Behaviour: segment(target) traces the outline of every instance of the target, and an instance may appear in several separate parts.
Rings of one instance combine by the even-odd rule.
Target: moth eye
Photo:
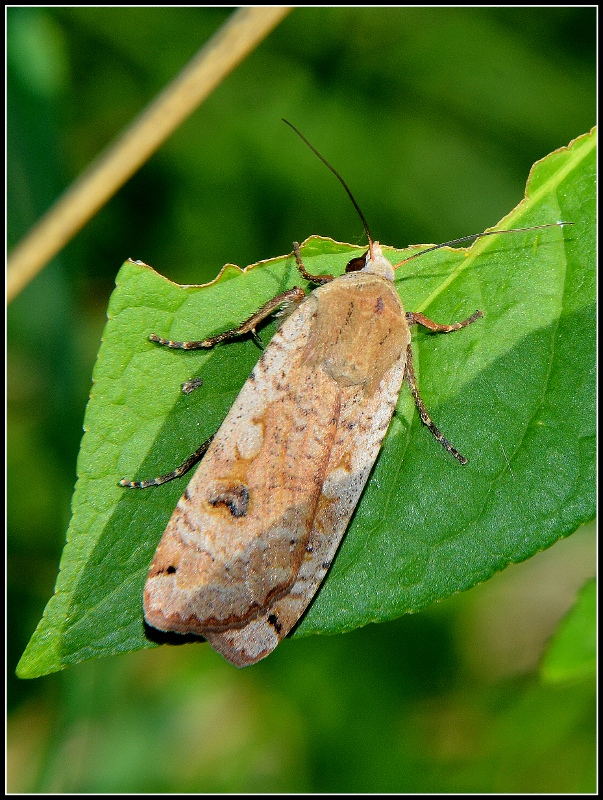
[[[345,270],[346,273],[362,270],[366,264],[366,258],[368,251],[364,255],[351,259],[347,264]]]

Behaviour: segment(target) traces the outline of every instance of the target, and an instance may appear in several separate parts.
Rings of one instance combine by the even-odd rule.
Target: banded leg
[[[413,364],[413,356],[410,344],[407,350],[407,362],[405,375],[407,379],[422,421],[428,428],[437,441],[463,465],[467,464],[467,459],[458,452],[450,442],[446,439],[433,422],[419,394]],[[420,313],[407,312],[406,317],[409,325],[419,324],[434,332],[447,333],[459,330],[471,324],[483,316],[483,311],[477,310],[472,316],[462,321],[448,325],[444,325],[437,323]]]
[[[459,453],[449,441],[445,438],[441,432],[433,422],[418,391],[413,364],[413,355],[410,343],[407,348],[407,356],[405,372],[405,377],[409,384],[418,411],[422,422],[430,431],[436,440],[441,443],[443,447],[463,465],[467,464],[467,459]]]
[[[171,348],[188,350],[210,348],[219,342],[249,333],[257,340],[256,327],[260,322],[271,314],[280,306],[287,303],[299,304],[305,297],[304,291],[298,287],[294,287],[278,295],[267,302],[250,317],[237,327],[200,341],[177,341],[165,339],[154,334],[150,334],[149,339],[158,344]]]
[[[123,479],[119,481],[119,485],[126,488],[144,489],[153,486],[158,486],[177,478],[189,471],[192,467],[200,461],[207,450],[215,435],[212,435],[192,454],[178,467],[172,471],[164,475],[151,479],[143,481],[130,481]]]
[[[450,325],[441,325],[426,317],[420,313],[406,312],[406,317],[409,325],[415,324],[419,324],[427,328],[432,331],[442,333],[447,333],[459,330],[471,324],[483,316],[483,311],[477,310],[472,316],[460,322],[454,323]]]
[[[302,276],[308,281],[319,285],[331,282],[335,278],[331,275],[312,275],[306,271],[301,258],[299,243],[295,242],[293,244],[296,261],[298,269]]]

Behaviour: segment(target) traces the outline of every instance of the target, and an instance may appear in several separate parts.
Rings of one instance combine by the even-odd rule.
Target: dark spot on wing
[[[273,626],[277,633],[281,633],[282,627],[278,620],[277,616],[273,614],[271,614],[268,618],[268,622]]]
[[[244,484],[240,484],[235,486],[216,490],[208,497],[208,501],[212,506],[223,505],[228,509],[232,516],[238,518],[246,516],[248,510],[250,499],[250,492],[248,487]]]

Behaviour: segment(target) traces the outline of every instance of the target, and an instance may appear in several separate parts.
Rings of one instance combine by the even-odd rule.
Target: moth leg
[[[271,314],[280,306],[286,303],[299,304],[305,297],[304,291],[298,287],[294,287],[274,297],[266,303],[251,316],[237,327],[200,341],[176,341],[165,339],[154,334],[150,334],[149,339],[158,344],[171,348],[188,350],[210,348],[220,342],[248,333],[256,336],[255,328],[261,321]]]
[[[257,346],[262,350],[264,350],[265,346],[262,340],[255,330],[250,331],[252,338]]]
[[[483,311],[477,310],[472,316],[460,322],[449,325],[442,325],[435,322],[420,313],[406,312],[406,317],[409,325],[415,324],[419,324],[427,328],[432,331],[442,333],[449,333],[464,328],[483,316]]]
[[[161,485],[174,479],[180,477],[184,474],[200,461],[207,450],[215,435],[212,435],[193,453],[178,467],[172,471],[164,475],[151,479],[143,481],[130,481],[123,479],[119,481],[119,485],[126,488],[130,488],[143,489],[148,487]]]
[[[450,442],[446,439],[433,422],[418,391],[413,365],[413,355],[410,343],[407,348],[407,357],[405,371],[405,377],[408,382],[420,416],[421,420],[430,431],[437,441],[441,443],[443,447],[463,465],[467,464],[467,459],[458,452]]]
[[[302,261],[298,242],[293,242],[294,252],[298,269],[301,274],[306,280],[315,284],[324,284],[330,282],[335,278],[331,275],[313,275],[307,272]]]

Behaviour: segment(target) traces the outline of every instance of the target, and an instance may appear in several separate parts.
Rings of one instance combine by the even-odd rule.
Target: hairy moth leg
[[[166,474],[152,479],[141,481],[130,481],[123,479],[119,481],[119,485],[128,488],[147,488],[154,486],[161,485],[174,479],[180,477],[190,470],[193,466],[199,462],[207,450],[215,435],[212,435],[193,453],[177,468]]]
[[[409,384],[420,418],[438,442],[464,466],[468,460],[461,454],[456,449],[443,435],[432,420],[419,393],[413,366],[413,353],[410,345],[408,344],[405,376]],[[456,331],[468,326],[483,316],[483,312],[478,310],[470,317],[462,321],[448,325],[444,325],[437,323],[420,313],[406,312],[406,318],[409,325],[419,324],[434,332],[441,333],[447,333]]]
[[[280,306],[286,303],[299,304],[306,296],[304,291],[298,287],[293,288],[273,297],[245,321],[238,326],[206,339],[198,341],[177,341],[165,339],[154,334],[150,334],[149,339],[158,344],[171,348],[189,350],[210,348],[221,342],[250,332],[255,339],[257,325],[276,310]]]
[[[298,269],[301,275],[309,282],[320,285],[330,282],[334,280],[334,276],[330,275],[313,275],[307,272],[303,264],[301,257],[299,243],[295,242],[293,244],[295,257]]]

